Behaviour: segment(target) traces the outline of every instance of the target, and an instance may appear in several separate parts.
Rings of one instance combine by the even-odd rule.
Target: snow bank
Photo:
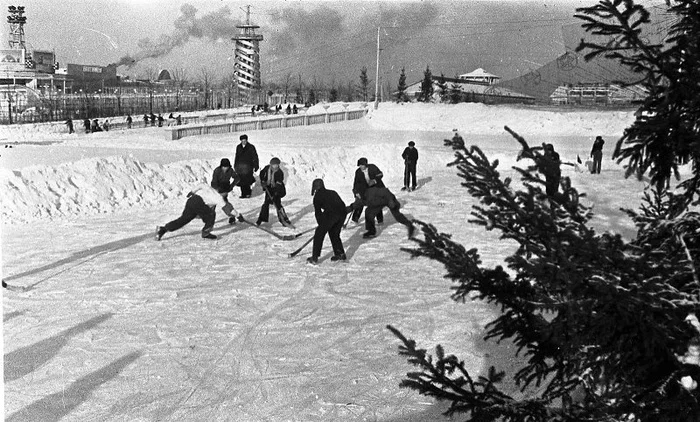
[[[376,111],[372,106],[367,118],[374,129],[392,129],[400,127],[406,130],[429,131],[448,131],[457,128],[461,134],[489,134],[502,133],[506,125],[532,135],[567,136],[620,135],[634,120],[634,110],[620,111],[593,110],[589,111],[567,109],[563,110],[533,106],[497,105],[487,105],[479,103],[443,104],[432,104],[414,103],[408,104],[382,103]]]
[[[126,157],[114,157],[85,159],[52,167],[34,166],[14,171],[2,169],[0,173],[0,189],[3,193],[2,202],[2,219],[9,223],[29,222],[40,218],[74,216],[80,214],[104,213],[139,204],[150,205],[161,203],[163,199],[186,193],[196,182],[205,182],[213,163],[209,163],[205,160],[197,160],[163,165],[152,163],[145,163]]]
[[[38,219],[74,216],[82,214],[105,213],[138,205],[149,206],[158,206],[166,199],[185,195],[196,183],[208,183],[214,168],[220,164],[218,160],[193,160],[164,164],[144,162],[129,156],[87,158],[54,166],[31,166],[15,170],[1,169],[0,174],[0,189],[3,193],[1,218],[8,223],[26,223]],[[403,149],[401,145],[382,144],[369,147],[336,147],[299,151],[287,148],[278,150],[290,194],[307,195],[312,179],[319,177],[324,178],[328,186],[339,188],[351,186],[357,158],[361,156],[371,156],[373,162],[383,169],[394,167]],[[450,154],[447,150],[445,155],[434,155],[426,157],[422,164],[425,169],[437,166],[443,167]],[[271,158],[271,154],[260,154],[261,163],[266,163]]]

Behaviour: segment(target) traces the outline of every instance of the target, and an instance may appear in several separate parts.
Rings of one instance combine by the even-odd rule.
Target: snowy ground
[[[4,401],[6,421],[150,421],[154,420],[211,421],[415,421],[440,420],[445,406],[397,386],[405,373],[413,369],[397,353],[398,342],[384,327],[390,323],[427,348],[439,343],[465,360],[475,373],[491,365],[508,368],[512,351],[480,340],[484,324],[493,318],[496,308],[480,302],[454,304],[441,267],[427,260],[412,260],[399,248],[412,246],[405,229],[388,214],[377,239],[362,240],[363,227],[351,225],[342,235],[350,262],[331,264],[328,240],[318,267],[304,264],[311,247],[294,259],[286,255],[307,240],[283,241],[248,225],[229,226],[219,214],[213,242],[200,238],[200,220],[155,242],[154,228],[180,215],[188,188],[199,181],[207,181],[221,157],[233,158],[238,133],[167,141],[161,128],[82,135],[57,134],[35,127],[0,146],[0,190],[2,194],[2,277],[9,285],[26,287],[26,291],[3,290]],[[479,248],[487,264],[498,264],[513,245],[466,222],[473,199],[466,197],[453,168],[444,167],[453,155],[442,143],[458,127],[468,144],[479,144],[491,158],[499,158],[504,174],[511,175],[518,144],[501,129],[505,123],[532,143],[552,142],[565,160],[587,156],[594,137],[602,134],[607,141],[602,174],[596,176],[563,168],[596,211],[595,227],[633,235],[632,226],[618,207],[637,207],[644,185],[623,178],[623,169],[609,160],[615,139],[633,119],[633,112],[554,112],[533,107],[416,105],[383,104],[363,120],[308,127],[248,132],[263,162],[279,156],[289,186],[283,205],[300,231],[315,227],[309,182],[320,176],[348,202],[357,158],[366,156],[384,171],[386,184],[398,195],[407,216],[431,222],[466,245]],[[418,168],[420,190],[401,193],[402,169],[400,154],[408,141],[414,139],[421,155]],[[252,199],[232,201],[249,220],[255,218],[263,198],[257,188]],[[281,234],[292,233],[275,222],[267,226]]]

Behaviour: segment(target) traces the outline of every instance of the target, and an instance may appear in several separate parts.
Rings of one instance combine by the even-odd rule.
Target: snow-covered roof
[[[491,78],[499,78],[500,80],[500,77],[489,73],[485,71],[481,68],[478,68],[473,71],[465,74],[459,75],[460,78],[470,77]]]

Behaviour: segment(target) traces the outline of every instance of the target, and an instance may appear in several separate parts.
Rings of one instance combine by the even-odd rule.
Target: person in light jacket
[[[204,223],[202,230],[202,238],[215,240],[218,237],[211,233],[213,228],[216,216],[216,206],[219,206],[225,214],[232,218],[237,217],[239,221],[242,221],[242,216],[234,208],[230,203],[225,202],[223,198],[216,190],[205,184],[201,184],[196,186],[188,193],[185,207],[180,217],[167,223],[163,226],[157,226],[156,231],[156,240],[160,240],[165,233],[176,231],[189,223],[193,220],[198,217],[202,219]]]

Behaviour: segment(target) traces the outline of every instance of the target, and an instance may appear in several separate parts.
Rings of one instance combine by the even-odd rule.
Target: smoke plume
[[[191,38],[207,38],[213,40],[224,38],[230,38],[238,32],[236,26],[241,22],[232,18],[230,9],[226,7],[197,17],[197,8],[187,3],[181,6],[180,15],[174,22],[175,29],[172,34],[159,36],[155,41],[148,38],[139,40],[137,53],[123,56],[115,65],[119,66],[124,65],[130,68],[137,64],[141,60],[160,57],[168,54],[175,48],[183,45]]]

